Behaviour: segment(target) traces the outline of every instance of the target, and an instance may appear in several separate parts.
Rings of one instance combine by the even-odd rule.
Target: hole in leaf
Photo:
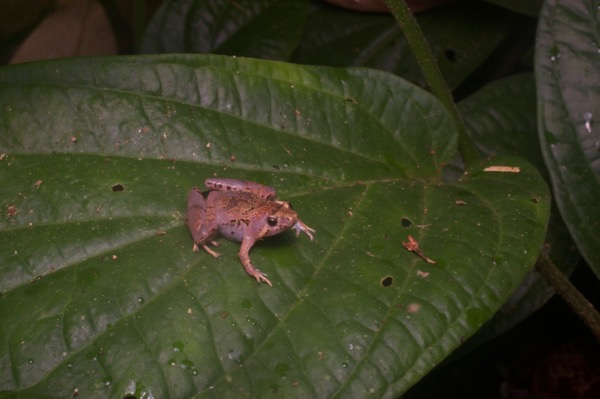
[[[380,282],[382,286],[387,287],[391,286],[394,280],[392,276],[386,276],[382,278]]]
[[[113,186],[112,187],[112,191],[115,192],[120,192],[124,191],[124,186],[121,184],[117,184]]]
[[[402,228],[403,227],[408,227],[412,225],[412,223],[408,218],[404,217],[403,217],[401,221]]]
[[[128,394],[124,396],[123,399],[136,399],[138,398],[134,395],[132,394]]]
[[[444,54],[445,58],[451,62],[455,62],[456,60],[456,53],[455,51],[450,49],[446,49],[444,52]]]

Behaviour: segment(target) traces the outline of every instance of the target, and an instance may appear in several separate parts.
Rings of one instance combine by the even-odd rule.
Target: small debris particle
[[[77,142],[78,138],[77,140],[77,136],[71,136],[70,141],[74,143]]]
[[[7,154],[6,153],[2,153],[1,155],[0,153],[0,161],[1,161],[7,158]]]
[[[72,395],[74,397],[78,396],[79,390],[78,392],[78,388],[74,388]]]
[[[436,264],[437,262],[425,256],[420,248],[419,244],[414,238],[412,235],[408,235],[408,242],[403,242],[402,245],[408,250],[415,253],[416,254],[428,263],[432,264]]]
[[[39,189],[40,185],[41,187],[42,181],[43,180],[37,180],[34,184],[35,188],[38,189]]]
[[[210,142],[206,144],[206,148],[210,149],[212,144]]]
[[[235,162],[236,161],[236,157],[235,155],[231,155],[229,159],[231,162]]]
[[[224,312],[221,316],[221,319],[224,319],[228,317],[228,312]]]
[[[167,234],[166,231],[162,230],[158,230],[154,233],[158,236],[166,235]]]
[[[428,272],[426,272],[419,270],[418,269],[416,273],[418,277],[420,277],[424,278],[428,277],[430,273]]]
[[[318,353],[318,360],[320,361],[324,359],[324,352],[320,351]]]
[[[117,255],[112,255],[112,259],[115,260],[118,258]]]
[[[373,257],[374,257],[376,256],[372,254],[372,253],[368,251],[366,252],[368,256]]]
[[[520,173],[520,167],[505,166],[501,166],[497,165],[498,166],[490,166],[485,168],[483,172],[493,172],[512,173]]]
[[[7,209],[7,214],[10,218],[10,216],[14,216],[18,214],[18,208],[14,205],[9,205]]]
[[[411,303],[406,306],[407,312],[412,314],[417,313],[420,309],[421,305],[416,303]]]
[[[192,309],[190,308],[188,308],[187,311],[188,314],[192,314]]]
[[[143,134],[145,134],[149,132],[149,128],[147,127],[143,127],[138,130],[138,133]]]
[[[466,205],[466,202],[463,200],[457,200],[456,199],[455,204],[460,206],[465,205]]]
[[[351,211],[349,211],[347,212],[348,216],[352,217],[353,216],[353,212]]]
[[[591,133],[592,131],[593,114],[590,112],[586,112],[583,116],[585,122],[585,126],[587,133]]]

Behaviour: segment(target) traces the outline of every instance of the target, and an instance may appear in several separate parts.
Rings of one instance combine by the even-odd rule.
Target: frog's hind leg
[[[251,181],[234,179],[218,178],[209,178],[205,180],[205,185],[208,189],[225,192],[241,192],[254,194],[264,200],[274,200],[276,197],[276,190],[271,187]]]

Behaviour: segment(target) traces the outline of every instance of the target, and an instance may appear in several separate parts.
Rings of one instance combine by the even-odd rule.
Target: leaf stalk
[[[422,70],[428,85],[431,91],[445,106],[450,112],[458,130],[458,139],[459,151],[467,168],[473,165],[479,161],[480,157],[468,134],[461,116],[455,103],[452,95],[441,73],[428,44],[416,20],[406,4],[405,0],[385,0],[390,10],[398,23]]]

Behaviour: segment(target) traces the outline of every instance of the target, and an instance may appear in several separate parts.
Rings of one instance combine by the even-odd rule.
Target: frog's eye
[[[273,216],[269,216],[268,218],[267,216],[267,222],[269,226],[273,227],[277,225],[278,221],[278,219],[277,218]]]

